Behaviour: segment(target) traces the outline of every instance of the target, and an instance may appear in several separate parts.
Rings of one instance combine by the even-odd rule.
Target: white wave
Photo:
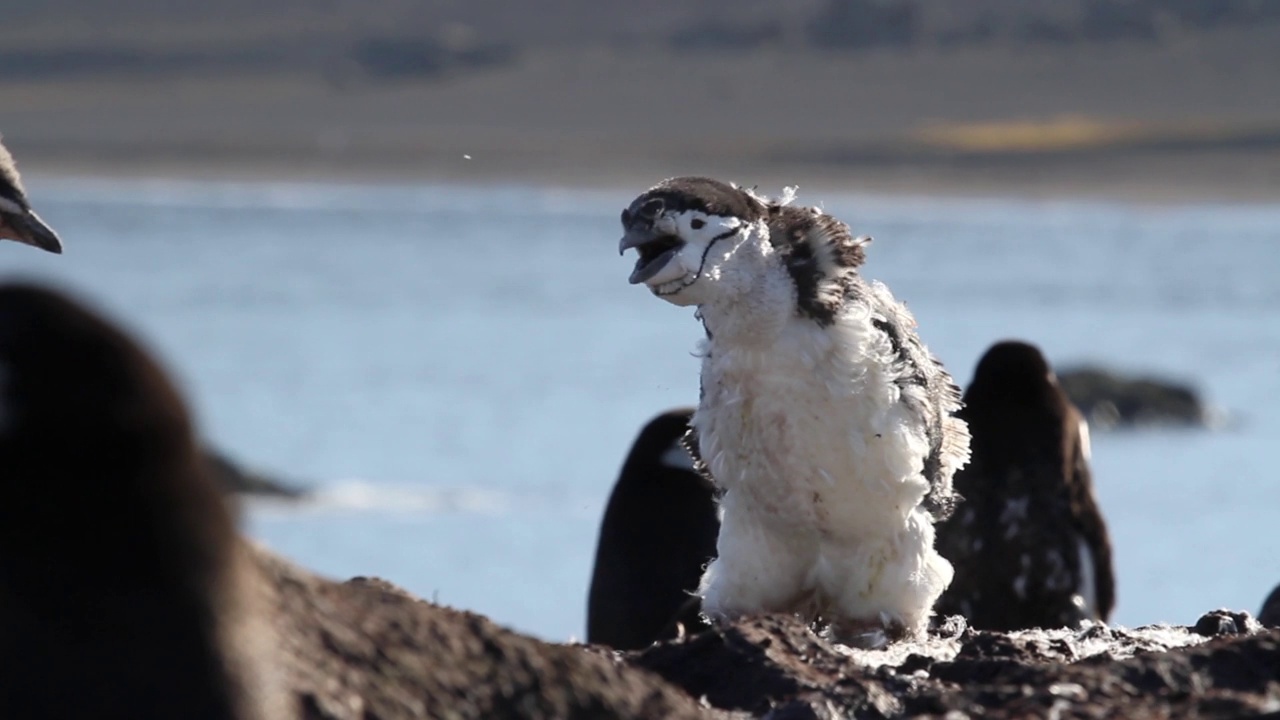
[[[509,512],[514,503],[509,493],[490,488],[410,486],[371,482],[362,480],[349,480],[313,488],[301,499],[282,499],[256,496],[247,501],[253,508],[280,511],[337,510],[423,514],[476,514],[497,515]]]

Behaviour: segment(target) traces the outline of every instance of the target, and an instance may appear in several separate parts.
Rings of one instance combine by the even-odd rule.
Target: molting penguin
[[[0,467],[6,475],[0,513],[0,716],[35,718],[129,717],[134,719],[253,720],[292,716],[283,695],[273,693],[270,626],[257,614],[260,588],[219,490],[198,453],[185,405],[163,371],[131,340],[107,322],[59,293],[21,283],[0,286]]]
[[[966,501],[938,530],[938,549],[955,566],[955,578],[937,605],[938,614],[962,614],[975,628],[1006,631],[1030,628],[1076,627],[1085,619],[1107,621],[1114,605],[1114,578],[1110,544],[1104,520],[1094,495],[1090,474],[1088,427],[1079,411],[1070,403],[1038,347],[1022,342],[1006,341],[994,344],[980,359],[960,412],[972,432],[972,460],[955,478],[956,489]]]
[[[815,208],[796,206],[709,178],[683,177],[664,181],[637,197],[622,213],[621,251],[635,249],[639,256],[629,280],[672,304],[695,307],[704,328],[700,397],[688,441],[698,467],[709,474],[721,495],[717,556],[704,573],[699,589],[704,611],[713,621],[766,612],[790,612],[827,621],[837,636],[864,644],[924,630],[934,602],[951,579],[952,567],[934,549],[934,521],[953,509],[952,475],[968,458],[968,429],[953,414],[959,405],[959,388],[917,337],[914,318],[883,284],[859,277],[869,237],[853,235],[845,224]]]
[[[625,650],[638,649],[678,634],[677,624],[692,632],[706,628],[693,595],[706,564],[714,555],[718,524],[713,486],[694,469],[692,458],[682,444],[693,409],[674,409],[654,417],[641,431],[625,461],[606,508],[599,537],[588,603],[587,642]]]
[[[62,253],[62,245],[58,236],[32,209],[27,199],[14,159],[0,141],[0,239],[10,239],[57,254]]]

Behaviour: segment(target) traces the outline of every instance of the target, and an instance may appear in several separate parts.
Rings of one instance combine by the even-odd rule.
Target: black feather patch
[[[942,462],[943,456],[948,450],[948,426],[949,408],[959,404],[960,389],[938,359],[929,352],[914,330],[914,322],[903,308],[872,293],[870,299],[874,311],[882,315],[873,319],[873,326],[885,334],[891,346],[900,377],[896,384],[905,389],[912,387],[923,389],[923,399],[919,399],[919,391],[903,394],[904,402],[914,405],[913,410],[924,422],[930,449],[924,461],[923,475],[931,485],[922,505],[939,521],[950,517],[961,498],[953,491]],[[855,286],[849,293],[856,298],[865,286]]]
[[[866,260],[864,246],[870,239],[863,237],[855,238],[844,223],[815,209],[774,204],[770,206],[768,223],[771,243],[779,254],[797,290],[797,308],[802,315],[824,326],[832,325],[843,304],[855,270]]]

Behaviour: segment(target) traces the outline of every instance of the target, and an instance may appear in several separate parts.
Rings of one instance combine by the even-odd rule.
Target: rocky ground
[[[276,619],[288,680],[296,696],[301,718],[320,720],[391,720],[403,718],[691,718],[716,716],[677,687],[654,674],[601,654],[547,643],[503,629],[481,615],[435,605],[416,598],[383,580],[360,578],[338,584],[318,577],[263,551],[257,557],[277,597]]]
[[[304,718],[381,720],[434,717],[465,718],[866,718],[1199,718],[1280,717],[1280,630],[1264,630],[1246,613],[1212,612],[1190,627],[1113,628],[1099,625],[1079,631],[974,632],[955,620],[943,624],[925,641],[872,651],[853,650],[828,642],[804,625],[787,617],[763,617],[625,654],[590,646],[550,644],[505,629],[477,614],[433,605],[378,579],[359,578],[340,583],[321,578],[260,550],[257,557],[276,593],[287,675]]]
[[[1156,427],[1160,426],[1211,427],[1221,423],[1224,413],[1208,405],[1197,390],[1190,384],[1152,376],[1131,376],[1098,366],[1083,366],[1064,369],[1057,373],[1061,386],[1073,403],[1081,410],[1094,430],[1104,430],[1122,427]]]

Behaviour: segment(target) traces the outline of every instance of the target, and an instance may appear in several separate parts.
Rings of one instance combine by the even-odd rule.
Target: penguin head
[[[978,362],[970,387],[997,390],[1002,398],[1012,395],[1038,397],[1057,387],[1057,380],[1047,359],[1037,346],[1023,341],[1010,339],[999,341],[991,345]]]
[[[23,243],[56,254],[62,254],[62,243],[56,232],[37,215],[28,202],[15,162],[6,148],[0,142],[0,239],[8,239]]]
[[[678,177],[663,181],[639,196],[622,212],[621,219],[624,234],[619,244],[619,253],[635,248],[639,257],[629,278],[631,284],[644,284],[655,295],[677,305],[699,304],[715,297],[716,287],[732,282],[732,268],[738,247],[754,238],[750,230],[766,215],[767,207],[761,200],[736,186],[706,177]]]
[[[679,177],[663,181],[636,198],[622,213],[623,236],[618,247],[621,253],[634,248],[639,256],[629,279],[632,284],[645,284],[653,294],[676,305],[698,305],[753,294],[757,297],[789,298],[803,314],[828,324],[843,301],[852,276],[865,259],[864,248],[871,238],[853,236],[845,224],[815,208],[790,205],[795,189],[790,189],[778,200],[763,197],[750,190],[706,177]],[[788,285],[784,290],[772,286],[762,291],[770,282]]]

